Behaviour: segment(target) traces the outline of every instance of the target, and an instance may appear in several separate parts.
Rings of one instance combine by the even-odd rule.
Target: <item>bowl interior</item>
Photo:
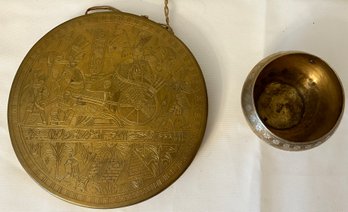
[[[340,82],[333,70],[323,61],[319,58],[305,53],[292,53],[277,58],[264,67],[256,80],[253,93],[254,103],[260,118],[267,128],[276,135],[284,139],[295,142],[306,142],[315,140],[320,138],[329,132],[334,128],[342,113],[344,101],[343,92]]]

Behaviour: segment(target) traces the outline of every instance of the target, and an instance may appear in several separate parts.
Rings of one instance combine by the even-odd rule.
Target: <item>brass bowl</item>
[[[271,145],[277,148],[290,151],[296,151],[310,149],[321,144],[329,138],[334,132],[338,125],[343,114],[344,106],[344,93],[342,85],[338,77],[329,65],[319,58],[304,52],[291,52],[282,52],[271,55],[259,62],[252,70],[245,81],[242,92],[242,106],[244,114],[249,124],[257,136]]]

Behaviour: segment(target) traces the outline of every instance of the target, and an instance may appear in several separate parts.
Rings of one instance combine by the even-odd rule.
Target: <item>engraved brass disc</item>
[[[158,24],[143,17],[121,12],[101,12],[81,16],[66,22],[52,30],[39,40],[26,56],[19,69],[13,83],[9,101],[8,116],[10,133],[13,146],[19,160],[28,173],[41,185],[56,196],[73,203],[87,207],[110,208],[133,204],[149,198],[162,191],[177,179],[191,163],[201,143],[205,130],[207,115],[207,98],[204,80],[199,66],[187,47],[171,33]]]

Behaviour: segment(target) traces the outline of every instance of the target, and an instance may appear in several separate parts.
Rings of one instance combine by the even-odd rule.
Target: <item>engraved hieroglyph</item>
[[[191,53],[180,40],[157,24],[145,18],[123,13],[99,13],[78,17],[59,26],[43,37],[28,53],[18,71],[12,87],[9,104],[9,126],[13,145],[19,159],[29,174],[44,187],[59,197],[78,204],[93,207],[116,207],[136,203],[157,194],[177,179],[190,163],[199,147],[204,133],[207,113],[207,101],[204,80],[199,67]]]

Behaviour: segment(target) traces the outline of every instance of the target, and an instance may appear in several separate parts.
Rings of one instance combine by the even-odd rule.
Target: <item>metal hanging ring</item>
[[[89,14],[92,11],[104,10],[105,12],[105,10],[108,11],[117,12],[121,12],[121,11],[113,7],[109,6],[93,6],[95,7],[91,7],[86,10],[85,15]]]

